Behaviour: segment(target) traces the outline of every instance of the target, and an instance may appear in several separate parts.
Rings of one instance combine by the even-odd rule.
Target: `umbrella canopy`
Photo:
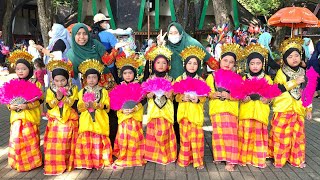
[[[73,26],[77,23],[74,23],[70,25],[67,27],[68,32],[71,33]],[[91,31],[91,27],[85,24],[89,31]]]
[[[268,21],[268,25],[274,26],[278,26],[282,27],[285,26],[293,28],[295,28],[298,26],[302,26],[317,25],[319,21],[317,17],[308,9],[304,7],[287,7],[281,9],[271,16]]]

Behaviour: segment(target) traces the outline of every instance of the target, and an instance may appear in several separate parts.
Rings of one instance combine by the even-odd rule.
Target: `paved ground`
[[[314,116],[312,121],[306,121],[306,130],[307,142],[306,159],[307,167],[303,169],[297,168],[287,165],[281,169],[274,168],[271,161],[267,162],[267,167],[263,169],[256,168],[251,166],[245,167],[236,167],[235,172],[230,173],[225,170],[223,164],[217,165],[212,162],[211,129],[210,122],[207,117],[204,127],[205,133],[205,155],[204,159],[205,163],[205,168],[201,170],[197,170],[190,166],[183,169],[174,163],[166,166],[150,163],[143,167],[126,168],[114,170],[110,168],[106,168],[102,170],[75,170],[71,172],[67,172],[59,176],[44,176],[42,167],[33,170],[29,172],[19,173],[16,171],[11,169],[7,164],[7,159],[9,132],[10,127],[9,120],[9,112],[3,104],[0,107],[0,179],[140,179],[187,179],[194,180],[199,179],[203,180],[212,179],[246,179],[256,179],[260,180],[265,179],[301,179],[305,180],[312,179],[320,179],[320,99],[314,99]],[[40,126],[41,132],[41,146],[43,143],[43,136],[46,125],[46,121],[42,121]]]

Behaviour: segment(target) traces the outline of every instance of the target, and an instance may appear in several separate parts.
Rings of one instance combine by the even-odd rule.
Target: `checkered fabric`
[[[284,166],[287,161],[293,166],[298,167],[304,163],[305,163],[305,148],[306,144],[305,140],[304,117],[292,111],[290,112],[283,112],[275,113],[272,120],[271,125],[271,129],[269,139],[269,157],[274,157],[274,163],[275,167],[280,168]]]
[[[141,166],[147,163],[146,162],[143,158],[144,152],[145,142],[143,134],[142,126],[142,122],[137,121],[132,118],[120,122],[122,123],[120,124],[119,124],[117,133],[114,146],[114,154],[118,159],[114,161],[116,165],[125,167],[140,166]]]
[[[65,170],[70,171],[73,169],[74,159],[74,153],[76,141],[78,130],[78,120],[77,115],[71,116],[69,117],[75,117],[74,119],[70,119],[63,123],[54,118],[48,117],[48,122],[45,133],[44,138],[44,156],[45,154],[44,163],[44,175],[55,175],[62,174]],[[74,109],[71,113],[74,114],[75,113]]]
[[[238,121],[237,117],[229,113],[219,113],[221,114],[216,114],[211,116],[211,121],[213,129],[212,134],[212,141],[213,153],[214,161],[225,161],[231,164],[238,164]]]
[[[27,171],[34,169],[42,165],[42,158],[40,150],[40,146],[39,127],[35,125],[28,121],[23,122],[22,120],[16,120],[11,124],[10,133],[9,145],[8,160],[8,164],[14,169],[20,172]]]
[[[89,169],[100,169],[104,167],[104,166],[108,166],[112,164],[112,149],[110,140],[108,136],[95,133],[93,132],[88,131],[78,134],[78,137],[76,141],[75,154],[74,163],[74,167],[82,169],[82,168]]]
[[[252,119],[247,119],[243,120],[239,120],[239,129],[238,133],[239,139],[239,164],[243,165],[250,164],[256,167],[263,168],[267,167],[266,166],[266,161],[268,149],[268,132],[267,125],[264,124],[256,120]]]
[[[185,167],[192,163],[193,163],[194,168],[195,167],[203,166],[204,146],[204,134],[203,130],[201,126],[198,126],[192,123],[186,119],[182,119],[179,123],[180,139],[180,149],[177,162],[179,166]]]
[[[173,128],[173,124],[169,123],[166,119],[160,118],[155,118],[150,121],[147,125],[146,140],[145,153],[145,157],[144,155],[145,160],[165,165],[175,161],[177,157],[177,148],[176,137]]]

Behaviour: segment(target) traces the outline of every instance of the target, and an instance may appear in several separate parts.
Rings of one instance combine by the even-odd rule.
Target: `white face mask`
[[[179,42],[181,40],[182,36],[178,35],[170,35],[169,34],[168,39],[171,43],[175,44]]]
[[[110,29],[110,27],[109,22],[106,26],[106,30]]]

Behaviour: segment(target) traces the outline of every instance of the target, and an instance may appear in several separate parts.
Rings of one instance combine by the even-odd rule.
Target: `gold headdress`
[[[189,46],[185,48],[180,54],[180,56],[181,56],[183,60],[185,60],[190,56],[196,56],[201,62],[206,55],[205,51],[201,48],[197,46]]]
[[[146,57],[147,60],[153,61],[156,57],[156,56],[161,55],[165,56],[169,61],[171,60],[171,56],[173,53],[172,51],[165,46],[161,45],[156,47],[155,47],[148,52],[145,57]]]
[[[63,69],[67,71],[68,72],[70,72],[72,69],[72,65],[68,63],[61,60],[51,60],[46,66],[48,70],[52,72],[55,69]]]
[[[268,56],[269,51],[266,48],[259,44],[252,44],[248,45],[247,47],[245,47],[243,51],[245,52],[243,53],[245,57],[248,57],[251,53],[255,52],[260,54],[266,59]]]
[[[31,64],[32,62],[33,56],[27,52],[26,51],[18,50],[13,51],[15,52],[10,53],[10,57],[9,55],[8,60],[11,64],[15,64],[17,60],[21,59],[25,59],[27,61]]]
[[[263,61],[263,65],[262,67],[264,71],[265,69],[265,64],[269,63],[268,62],[268,57],[269,51],[265,47],[260,44],[251,44],[246,47],[245,47],[243,51],[244,57],[248,57],[250,54],[255,52],[260,54],[262,55],[264,59]],[[246,64],[245,67],[246,69]]]
[[[118,68],[120,69],[124,66],[131,66],[135,68],[136,69],[141,65],[140,61],[134,59],[133,56],[128,56],[130,57],[123,57],[117,58],[116,63],[115,63]]]
[[[238,44],[233,43],[231,44],[223,44],[221,50],[221,56],[226,53],[229,52],[230,52],[236,55],[236,61],[238,61],[242,59],[243,58],[242,49],[240,45]],[[221,60],[221,57],[220,58]]]
[[[301,53],[302,49],[302,46],[304,42],[305,41],[301,38],[297,37],[292,37],[294,38],[291,38],[284,40],[281,44],[279,49],[282,54],[283,55],[288,49],[293,48],[297,48]]]
[[[99,62],[98,60],[92,59],[88,59],[84,61],[79,65],[78,70],[83,74],[85,74],[87,70],[91,69],[95,69],[96,70],[100,73],[102,73],[103,69],[104,69],[104,65]]]

